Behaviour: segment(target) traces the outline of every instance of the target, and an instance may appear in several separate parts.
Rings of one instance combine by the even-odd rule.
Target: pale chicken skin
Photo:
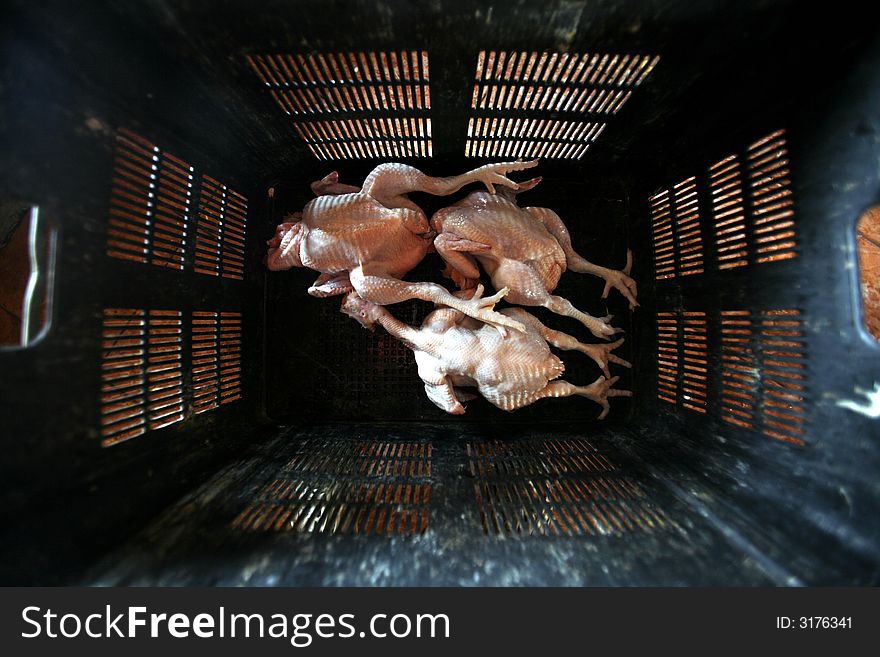
[[[480,275],[478,264],[486,271],[496,289],[509,288],[507,302],[526,306],[543,306],[558,314],[575,318],[583,324],[597,337],[607,339],[619,330],[608,325],[609,318],[597,318],[577,309],[566,299],[552,294],[565,270],[595,274],[605,279],[606,283],[602,298],[606,298],[612,287],[617,289],[629,300],[631,308],[636,306],[636,283],[628,276],[631,266],[631,253],[627,253],[627,266],[620,272],[589,263],[574,251],[568,231],[560,217],[550,209],[531,207],[520,208],[515,201],[515,193],[535,187],[541,179],[537,178],[518,186],[516,191],[506,189],[494,194],[476,190],[460,201],[434,214],[430,223],[437,235],[434,241],[435,248],[449,266],[447,271],[462,290],[476,285]]]
[[[267,267],[273,271],[305,266],[322,273],[308,291],[313,296],[321,297],[345,294],[353,290],[363,298],[379,305],[392,304],[415,298],[455,307],[463,313],[494,325],[523,331],[524,327],[517,321],[493,311],[494,304],[506,295],[507,290],[499,289],[496,295],[483,299],[467,300],[454,297],[443,287],[433,283],[402,281],[402,277],[418,264],[432,248],[434,234],[423,211],[406,196],[411,192],[423,192],[435,195],[450,195],[469,183],[481,182],[493,193],[496,185],[516,188],[518,184],[504,176],[509,172],[536,166],[537,161],[504,163],[487,165],[458,176],[443,178],[431,177],[412,167],[396,163],[380,165],[369,174],[361,188],[340,184],[335,173],[311,185],[319,196],[308,203],[296,220],[279,225],[275,237],[268,242]]]
[[[368,328],[378,323],[414,351],[420,377],[424,383],[427,396],[435,405],[450,414],[461,414],[466,412],[462,402],[475,397],[464,388],[476,388],[480,395],[499,408],[511,412],[543,398],[579,395],[594,401],[603,407],[598,419],[603,419],[610,410],[608,398],[618,396],[631,396],[631,392],[612,388],[619,377],[610,377],[608,370],[609,361],[628,367],[629,363],[610,353],[623,342],[623,338],[614,343],[584,344],[567,334],[549,329],[533,316],[521,308],[505,308],[501,313],[522,323],[527,328],[524,333],[512,332],[505,338],[496,330],[451,308],[439,308],[429,315],[418,329],[397,320],[384,308],[364,300],[353,293],[346,297],[342,310]],[[559,379],[565,368],[561,360],[549,350],[548,343],[565,350],[579,350],[594,359],[606,373],[588,386],[577,386]],[[482,285],[467,293],[477,300],[482,292]]]

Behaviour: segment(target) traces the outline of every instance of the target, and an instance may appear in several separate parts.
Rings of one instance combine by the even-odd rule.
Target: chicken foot
[[[558,380],[548,383],[546,387],[534,394],[533,400],[549,397],[557,398],[578,395],[588,398],[602,406],[602,411],[598,419],[604,419],[610,411],[609,397],[632,397],[632,391],[614,389],[612,386],[619,380],[618,376],[607,378],[600,376],[596,381],[586,386],[576,386],[564,380]]]
[[[567,228],[559,215],[547,208],[527,207],[525,210],[544,225],[547,230],[554,236],[565,254],[568,268],[575,272],[592,274],[604,279],[606,283],[602,296],[605,300],[612,288],[616,289],[628,300],[631,309],[638,307],[636,282],[629,276],[632,265],[632,251],[628,248],[626,266],[620,271],[610,269],[591,263],[574,251],[571,242],[571,238]]]

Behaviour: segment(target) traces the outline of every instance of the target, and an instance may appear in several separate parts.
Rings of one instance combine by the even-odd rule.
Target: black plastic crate
[[[122,4],[8,3],[3,10],[2,240],[39,208],[31,249],[42,265],[29,347],[0,347],[3,453],[3,583],[516,584],[876,584],[878,580],[878,431],[876,387],[880,350],[862,326],[855,234],[857,218],[877,201],[878,65],[876,30],[846,5],[832,14],[792,3],[556,2],[506,6],[445,0],[428,6],[405,3],[226,3]],[[598,406],[582,399],[548,399],[509,415],[475,399],[464,416],[446,416],[426,399],[410,352],[385,334],[367,332],[338,312],[338,300],[308,297],[312,271],[267,272],[261,262],[275,225],[310,199],[309,183],[334,170],[355,185],[380,161],[404,161],[434,175],[454,175],[485,163],[538,155],[543,182],[522,201],[555,209],[567,223],[578,251],[595,263],[619,269],[631,247],[641,306],[631,314],[618,292],[602,302],[600,279],[567,272],[558,292],[595,316],[611,312],[628,339],[619,353],[634,366],[617,372],[633,399],[614,399],[610,417],[598,423]],[[564,353],[567,381],[589,383],[600,373],[584,355]],[[431,254],[408,278],[443,282],[440,259]],[[572,320],[537,311],[546,324],[585,339],[586,331]],[[399,318],[416,325],[430,309],[411,301],[392,309]],[[416,195],[428,215],[448,200]]]

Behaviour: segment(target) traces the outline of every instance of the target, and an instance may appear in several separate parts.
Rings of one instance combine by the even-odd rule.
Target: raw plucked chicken
[[[497,194],[477,190],[453,205],[438,211],[432,216],[431,225],[437,235],[434,243],[437,251],[448,264],[447,272],[462,290],[476,285],[480,275],[478,264],[486,271],[496,289],[509,288],[507,302],[527,306],[543,306],[555,313],[575,318],[582,323],[597,337],[606,339],[620,331],[608,325],[609,318],[597,318],[575,308],[567,299],[552,294],[563,272],[569,269],[602,277],[606,282],[602,298],[606,298],[612,287],[620,291],[628,300],[631,308],[636,306],[636,283],[628,276],[633,258],[628,250],[626,267],[620,272],[589,263],[574,251],[567,228],[556,213],[547,208],[519,207],[516,203],[516,193],[535,187],[542,179],[535,178],[512,189],[499,189]]]
[[[297,220],[279,225],[273,238],[268,243],[267,266],[274,271],[306,266],[322,273],[308,290],[312,296],[321,297],[345,294],[353,290],[364,299],[382,306],[416,298],[453,307],[465,314],[496,326],[524,330],[522,324],[493,310],[494,304],[506,295],[507,290],[499,288],[497,294],[487,298],[470,300],[457,298],[440,285],[427,282],[407,282],[400,279],[422,260],[431,248],[434,234],[423,211],[406,196],[411,192],[423,192],[439,196],[452,194],[471,182],[481,182],[494,194],[495,185],[517,188],[518,184],[504,176],[509,172],[536,166],[537,161],[490,164],[455,177],[441,178],[431,177],[410,166],[394,163],[380,165],[369,174],[361,188],[340,184],[335,173],[313,184],[312,189],[319,196],[307,204],[300,215],[292,216]]]
[[[499,408],[510,411],[526,406],[545,397],[585,396],[603,407],[599,419],[603,419],[610,410],[608,397],[631,396],[631,392],[612,388],[618,377],[609,377],[608,361],[629,367],[629,363],[610,353],[623,342],[622,338],[613,343],[584,344],[567,334],[549,329],[533,316],[521,308],[507,308],[500,312],[526,326],[525,332],[511,332],[505,337],[492,327],[475,320],[452,308],[438,308],[427,316],[420,328],[415,328],[396,319],[384,308],[350,293],[345,300],[341,309],[369,329],[377,323],[414,351],[420,377],[423,381],[428,398],[441,409],[451,414],[462,414],[465,410],[462,402],[475,397],[465,389],[475,387],[482,396]],[[598,363],[606,374],[587,386],[577,386],[558,378],[565,371],[563,362],[549,350],[548,343],[565,350],[578,350],[588,355]],[[476,302],[484,290],[480,284],[476,289],[457,293]]]

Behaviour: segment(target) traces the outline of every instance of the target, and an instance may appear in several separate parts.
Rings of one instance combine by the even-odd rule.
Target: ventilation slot
[[[631,96],[631,90],[640,85],[659,61],[659,57],[644,56],[490,51],[481,51],[478,58],[472,108],[506,110],[541,110],[559,112],[616,114]]]
[[[468,137],[465,154],[469,157],[513,157],[520,158],[579,159],[604,130],[606,124],[578,121],[567,121],[536,119],[508,118],[471,118],[468,125]]]
[[[745,429],[760,429],[764,435],[802,446],[806,413],[806,359],[800,312],[794,309],[776,310],[765,310],[755,313],[748,310],[725,310],[720,313],[722,352],[722,394],[721,415],[725,421]]]
[[[383,158],[432,157],[431,118],[402,118],[355,119],[318,121],[293,125],[314,155],[321,160]]]
[[[793,203],[790,179],[789,163],[784,130],[780,130],[752,144],[748,149],[748,160],[752,222],[757,263],[762,263],[793,258],[796,256],[796,248]]]
[[[723,420],[746,429],[754,429],[754,423],[759,374],[753,344],[754,336],[750,311],[744,310],[721,311],[721,347],[722,351],[721,414]]]
[[[580,159],[605,128],[605,121],[573,121],[541,119],[542,114],[594,115],[605,118],[617,114],[658,63],[660,57],[643,55],[553,53],[493,51],[481,51],[478,55],[471,106],[474,114],[469,123],[465,154],[469,157],[538,157],[552,159]]]
[[[703,273],[703,254],[700,224],[699,207],[695,178],[692,177],[674,186],[673,193],[677,243],[678,249],[678,273],[682,276]]]
[[[376,535],[395,536],[424,534],[428,530],[432,447],[430,442],[330,441],[311,440],[306,442],[278,476],[258,493],[256,499],[232,521],[233,528],[243,531],[260,531]]]
[[[651,208],[654,254],[655,278],[661,280],[675,277],[675,259],[673,227],[670,200],[668,190],[664,190],[649,199]]]
[[[192,315],[192,407],[196,415],[218,407],[219,391],[218,355],[219,341],[219,318],[217,312],[194,311]]]
[[[880,340],[880,208],[875,206],[866,211],[860,218],[857,225],[856,239],[862,306],[862,321],[866,330],[873,336],[875,340]]]
[[[284,112],[293,116],[339,112],[430,109],[428,52],[405,51],[400,53],[395,52],[298,55],[262,55],[248,56],[247,61]]]
[[[744,155],[745,168],[739,155],[731,155],[710,166],[707,173],[718,270],[727,270],[747,265],[751,262],[763,263],[794,258],[796,254],[796,230],[787,149],[783,129],[752,144]],[[671,200],[668,189],[648,198],[654,227],[655,277],[659,279],[674,278],[673,261],[677,261],[679,275],[704,273],[704,260],[699,211],[699,188],[696,178],[690,178],[672,188]],[[670,214],[670,206],[676,221],[666,221]],[[674,231],[676,248],[672,248]]]
[[[181,312],[165,310],[117,309],[105,309],[103,320],[102,395],[102,446],[109,446],[142,435],[148,429],[159,429],[183,420],[183,387],[181,366],[182,348]]]
[[[107,254],[112,257],[176,269],[184,269],[188,227],[190,219],[193,176],[192,167],[129,130],[120,129],[117,134],[117,141],[107,233]]]
[[[317,159],[327,160],[402,157],[432,157],[431,122],[424,116],[431,107],[429,63],[428,53],[423,51],[253,55],[246,60],[284,113],[294,119],[294,128]],[[359,118],[332,120],[311,120],[312,116],[337,117],[342,114],[359,114]],[[368,114],[382,114],[381,118],[363,118]]]
[[[236,312],[222,312],[220,316],[219,370],[220,402],[224,404],[232,402],[241,398],[241,314]]]
[[[652,221],[655,273],[655,279],[659,280],[704,273],[704,260],[696,177],[691,177],[673,186],[671,190],[663,190],[649,198],[649,202]]]
[[[150,310],[149,317],[147,353],[147,414],[150,429],[158,429],[180,421],[184,419],[182,370],[182,320],[180,311],[168,311]]]
[[[682,313],[671,311],[657,312],[658,367],[657,376],[657,395],[659,399],[672,404],[679,404],[688,410],[705,413],[707,408],[708,353],[706,313],[701,311],[686,311]]]
[[[229,403],[241,398],[241,314],[236,312],[193,311],[192,316],[192,407],[194,412],[198,414],[217,408],[219,404]]]
[[[706,413],[706,406],[707,373],[708,371],[706,314],[702,312],[685,311],[683,315],[683,357],[682,406],[690,410]]]
[[[761,404],[763,433],[774,438],[800,445],[804,444],[802,437],[805,419],[805,400],[806,388],[805,353],[800,312],[794,309],[766,310],[761,313],[760,328],[760,344],[762,375],[762,393]]]
[[[244,255],[247,214],[247,199],[209,176],[203,174],[199,204],[199,219],[196,237],[195,271],[204,274],[242,280],[244,271]]]
[[[736,154],[722,160],[711,167],[709,173],[712,201],[712,210],[715,229],[718,269],[730,269],[748,264],[748,248],[746,219],[744,207],[740,162]]]
[[[102,411],[101,428],[102,446],[109,446],[142,435],[147,430],[144,414],[145,354],[146,320],[143,309],[104,309],[103,328],[102,384],[101,392]]]
[[[630,479],[619,475],[615,466],[589,442],[581,439],[552,440],[518,442],[482,441],[469,443],[466,447],[471,475],[476,479],[473,488],[480,521],[486,534],[505,535],[613,535],[636,531],[650,531],[660,529],[670,524],[664,513],[651,504],[642,490]]]
[[[675,312],[657,312],[658,348],[658,379],[657,383],[658,389],[658,398],[672,404],[677,404],[678,390],[679,362],[680,357],[678,327],[678,319]]]

